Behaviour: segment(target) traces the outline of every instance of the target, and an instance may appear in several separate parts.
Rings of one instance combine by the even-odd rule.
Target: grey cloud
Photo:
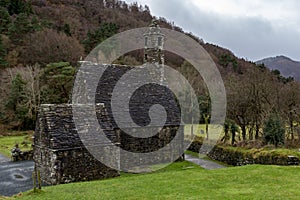
[[[286,26],[279,28],[272,22],[260,17],[239,17],[225,16],[213,13],[202,11],[198,8],[193,6],[190,0],[183,1],[181,0],[169,0],[167,1],[155,0],[145,2],[150,6],[150,10],[156,15],[165,17],[167,20],[174,21],[176,25],[181,26],[186,32],[191,32],[208,42],[216,44],[227,48],[233,51],[238,56],[254,61],[265,57],[284,54],[294,59],[300,60],[299,48],[300,44],[300,34],[295,27]],[[287,2],[295,7],[300,7],[300,2],[298,1],[291,0]],[[286,9],[288,6],[281,1],[278,0],[278,3]],[[268,0],[263,2],[265,3],[270,2],[275,3],[277,2]],[[300,21],[300,17],[294,21]]]

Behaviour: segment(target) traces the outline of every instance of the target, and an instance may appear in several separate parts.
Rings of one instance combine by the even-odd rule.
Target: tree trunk
[[[231,144],[234,145],[235,141],[235,133],[236,132],[232,131],[232,139]]]
[[[208,128],[208,122],[206,125],[206,129],[207,141],[209,139]]]
[[[209,121],[209,117],[211,117],[207,114],[208,115],[204,114],[203,115],[205,122],[206,127],[206,131],[207,139],[206,137],[207,141],[209,138],[208,127]]]
[[[290,130],[292,142],[294,141],[294,137],[293,124],[293,119],[291,116],[290,121]]]
[[[243,141],[246,141],[246,126],[244,125],[242,125],[241,130],[242,128],[242,133]]]
[[[249,140],[253,140],[253,132],[254,126],[252,124],[251,127],[249,131]]]
[[[260,128],[258,124],[256,124],[256,131],[255,136],[255,140],[258,140],[259,138],[259,128]]]

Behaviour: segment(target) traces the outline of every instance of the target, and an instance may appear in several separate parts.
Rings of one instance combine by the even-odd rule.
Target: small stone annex
[[[98,179],[100,179],[119,176],[118,170],[111,169],[104,165],[90,154],[81,141],[72,118],[72,106],[68,103],[63,105],[41,105],[34,137],[34,152],[35,170],[40,172],[41,178],[42,181],[48,184],[56,184]]]

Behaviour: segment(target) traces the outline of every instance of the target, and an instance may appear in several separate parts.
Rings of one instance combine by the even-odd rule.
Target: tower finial
[[[156,19],[152,19],[152,21],[150,25],[150,27],[159,27],[158,22]]]

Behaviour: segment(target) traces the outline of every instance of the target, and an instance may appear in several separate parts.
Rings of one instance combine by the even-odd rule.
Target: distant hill
[[[300,63],[299,61],[295,61],[285,56],[275,56],[277,57],[272,57],[263,59],[256,62],[258,64],[263,64],[267,67],[272,70],[279,70],[283,76],[288,77],[290,76],[295,78],[296,80],[300,81]]]

